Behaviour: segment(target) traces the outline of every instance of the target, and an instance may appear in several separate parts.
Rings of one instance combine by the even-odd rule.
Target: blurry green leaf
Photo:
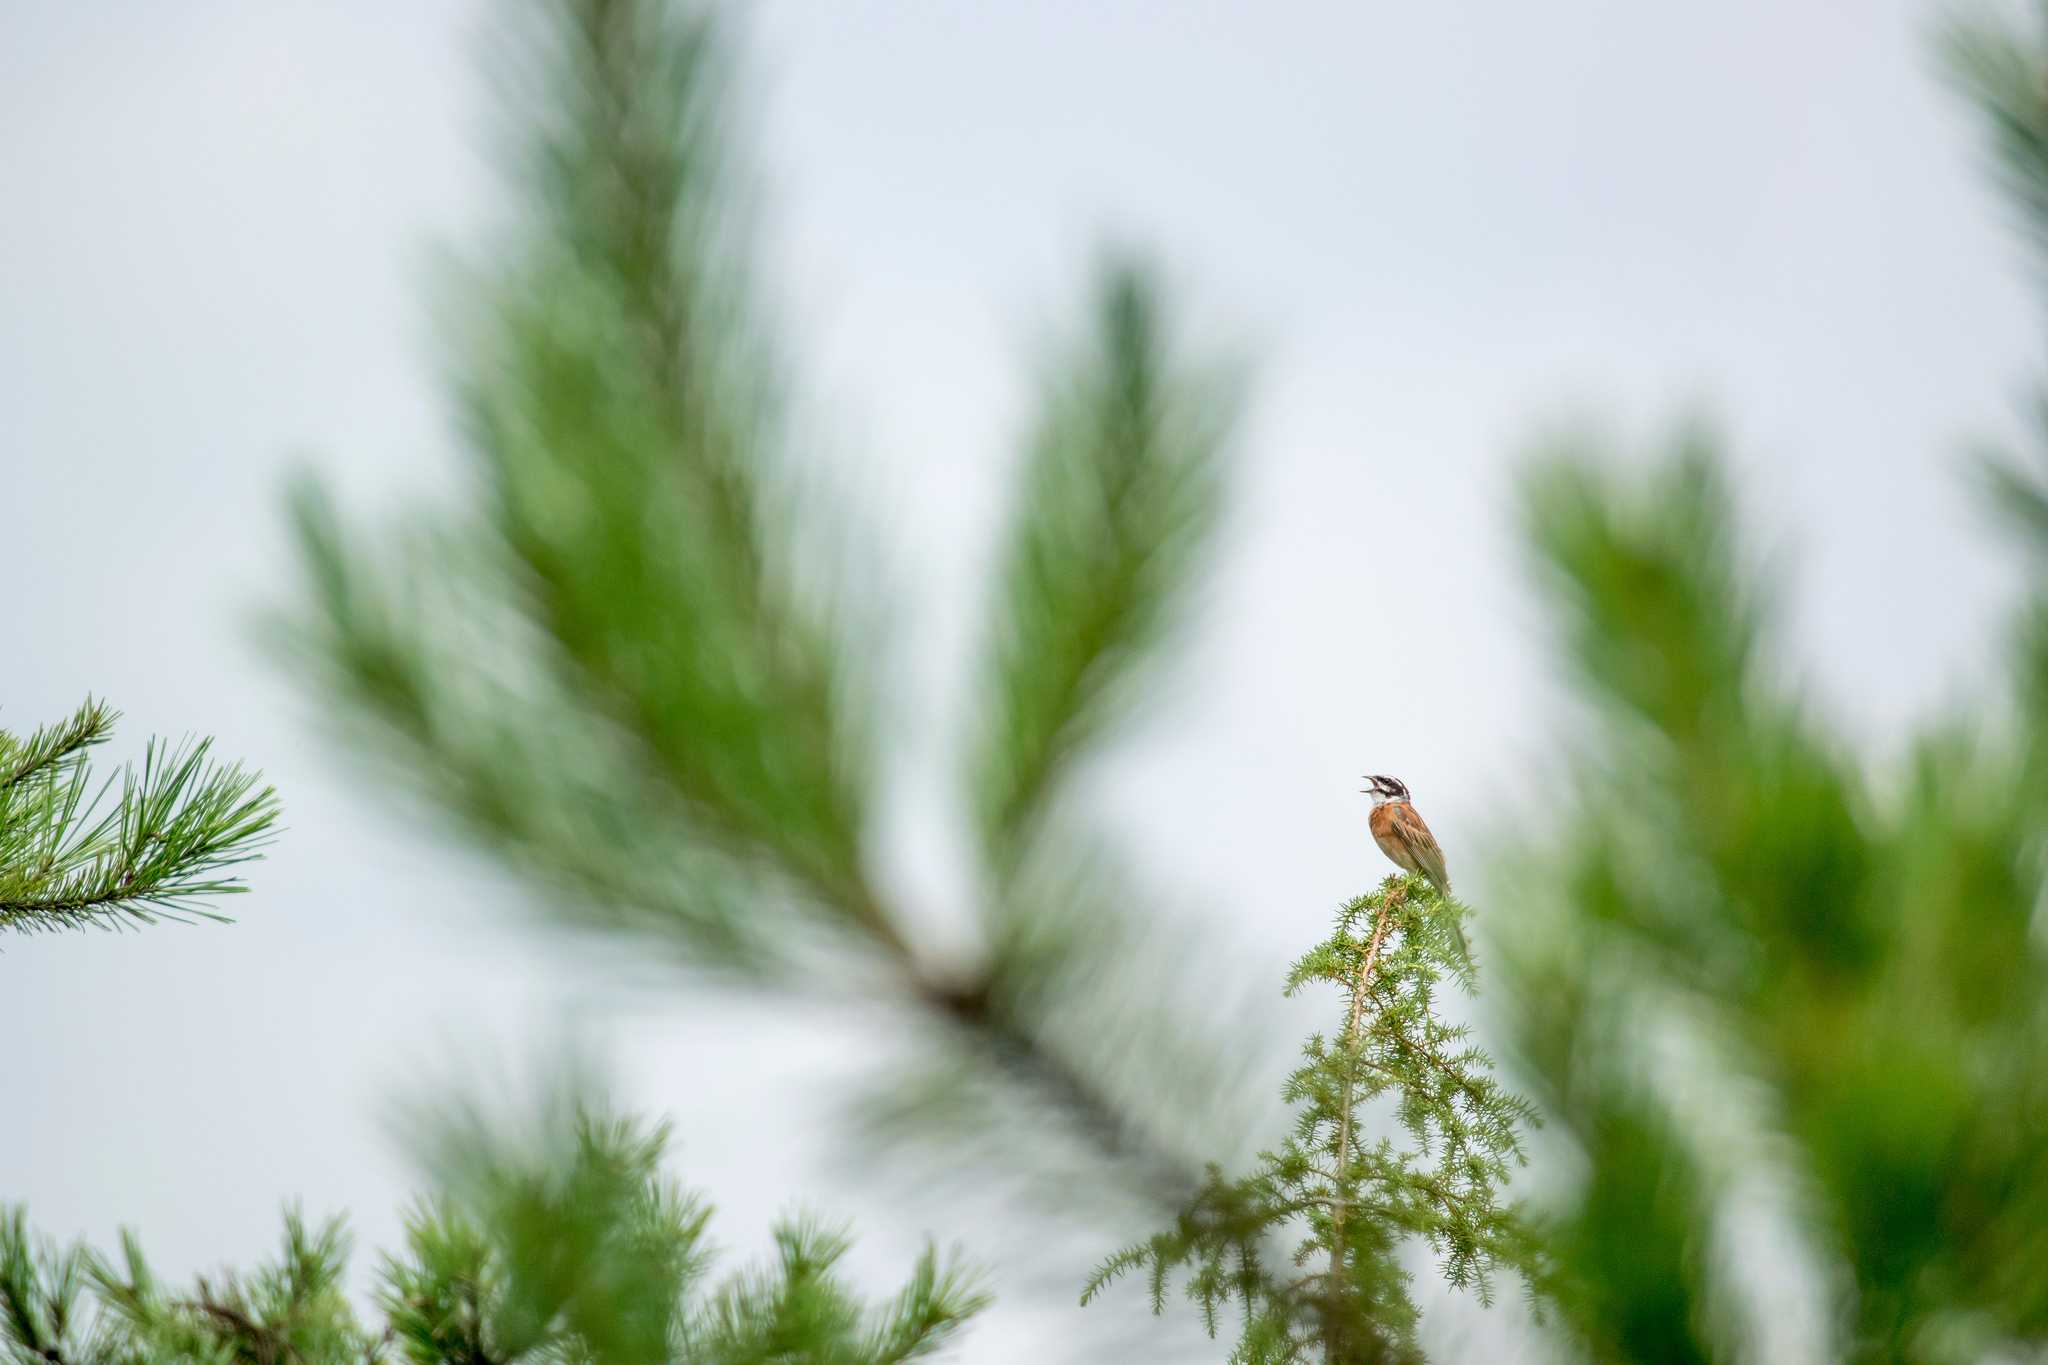
[[[1703,1362],[1720,1358],[1702,1332],[1704,1201],[1682,1148],[1642,1114],[1619,1106],[1585,1116],[1574,1129],[1588,1163],[1588,1179],[1573,1215],[1552,1227],[1560,1261],[1572,1268],[1569,1287],[1561,1297],[1565,1317],[1595,1360],[1617,1362]]]
[[[339,724],[357,752],[376,752],[475,841],[495,851],[536,882],[550,916],[577,927],[620,933],[678,951],[696,967],[767,978],[787,967],[772,926],[754,911],[760,899],[777,895],[772,870],[715,841],[691,837],[691,810],[659,776],[630,730],[581,706],[576,694],[519,646],[535,644],[534,626],[502,601],[504,561],[487,547],[452,536],[418,537],[401,547],[397,572],[376,570],[363,547],[348,544],[326,493],[307,482],[296,489],[293,504],[318,613],[274,623],[288,656],[348,705]]]
[[[2035,541],[2037,550],[2048,554],[2048,484],[2000,458],[1987,456],[1979,462],[1978,473],[1988,502],[1997,513],[2025,536]]]
[[[1948,70],[1990,126],[1991,143],[2002,183],[2038,249],[2048,248],[2048,88],[2043,85],[2040,61],[2044,23],[2037,10],[2036,20],[2025,28],[1993,18],[1987,9],[1972,17],[1951,18],[1942,32],[1942,47]]]
[[[1068,766],[1101,732],[1139,699],[1152,662],[1199,574],[1220,502],[1219,453],[1234,419],[1235,384],[1228,374],[1197,369],[1174,355],[1159,287],[1139,267],[1119,262],[1104,270],[1096,290],[1092,331],[1051,375],[1025,459],[1022,491],[997,581],[990,648],[978,697],[984,710],[973,753],[972,794],[985,846],[999,872],[1015,868]]]
[[[903,949],[866,878],[863,830],[874,781],[858,656],[839,647],[840,606],[805,573],[806,530],[793,522],[774,400],[774,369],[749,317],[722,142],[723,39],[709,14],[642,0],[565,0],[526,11],[498,58],[510,120],[521,128],[529,227],[504,269],[471,271],[450,324],[461,405],[475,457],[483,517],[390,551],[349,541],[317,489],[300,489],[293,508],[311,599],[288,633],[325,683],[397,742],[388,746],[473,828],[599,910],[594,918],[678,935],[705,965],[756,974],[770,967],[762,902],[800,903],[897,958]]]
[[[1916,746],[1893,801],[1866,799],[1859,767],[1767,670],[1764,597],[1742,559],[1734,506],[1709,454],[1691,442],[1636,487],[1575,456],[1542,468],[1528,488],[1529,532],[1549,568],[1567,656],[1589,685],[1585,735],[1519,884],[1552,913],[1526,918],[1503,956],[1522,1059],[1544,1082],[1546,1104],[1589,1163],[1582,1192],[1556,1224],[1573,1326],[1608,1359],[1718,1359],[1731,1348],[1707,1330],[1719,1281],[1699,1251],[1737,1170],[1705,1180],[1700,1136],[1652,1096],[1706,1087],[1758,1089],[1793,1180],[1811,1185],[1809,1241],[1840,1258],[1854,1286],[1850,1348],[1858,1358],[1946,1359],[1934,1343],[1984,1339],[1969,1323],[2032,1341],[2045,1325],[2034,1283],[2048,1266],[2048,1240],[2006,1210],[2038,1211],[2048,1137],[2038,1097],[2048,1082],[2038,1004],[2045,981],[2035,923],[2042,897],[2037,815],[2021,763],[1955,725]],[[1738,1041],[1715,1054],[1625,1068],[1645,1019],[1613,1014],[1614,994],[1685,1002],[1692,1028]]]
[[[1704,872],[1744,928],[1790,956],[1773,956],[1766,969],[1835,973],[1869,960],[1883,927],[1860,912],[1872,859],[1855,769],[1797,701],[1782,695],[1766,668],[1764,625],[1770,609],[1757,572],[1743,562],[1734,504],[1710,442],[1695,431],[1638,488],[1560,451],[1537,465],[1525,488],[1525,518],[1561,620],[1564,651],[1608,722],[1598,753],[1602,783],[1628,787],[1605,813],[1613,822],[1658,821],[1637,844],[1659,850],[1624,895],[1647,907],[1667,897],[1695,898],[1691,877]]]

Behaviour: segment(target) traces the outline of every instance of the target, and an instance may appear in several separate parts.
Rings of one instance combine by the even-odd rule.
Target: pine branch
[[[970,784],[986,856],[999,879],[1020,865],[1066,775],[1106,729],[1141,698],[1205,559],[1220,501],[1219,456],[1234,418],[1234,378],[1217,367],[1193,367],[1174,355],[1159,287],[1140,266],[1122,260],[1104,266],[1096,288],[1092,331],[1054,368],[1023,468],[1022,493],[998,578]]]
[[[71,1365],[85,1347],[77,1328],[76,1301],[81,1280],[79,1255],[36,1243],[27,1226],[25,1212],[18,1208],[0,1209],[0,1346],[6,1347],[8,1361]]]
[[[705,839],[631,731],[589,711],[562,679],[507,648],[537,635],[535,624],[503,600],[503,583],[512,575],[501,548],[479,545],[477,535],[418,536],[400,546],[397,566],[385,571],[365,545],[350,539],[319,487],[305,481],[295,487],[291,507],[313,602],[306,618],[273,620],[276,638],[303,678],[340,702],[340,727],[352,753],[382,756],[384,773],[407,782],[464,835],[535,880],[543,907],[556,918],[679,951],[697,968],[764,982],[787,971],[783,926],[757,904],[784,894],[766,868]]]
[[[1820,1264],[1814,1276],[1855,1287],[1839,1308],[1847,1330],[1885,1352],[1968,1319],[2020,1342],[2048,1339],[2048,1294],[1999,1268],[2048,1256],[2036,1211],[2048,1204],[2039,1001],[2048,978],[2033,928],[2040,899],[2038,725],[2024,672],[2011,738],[1992,743],[1979,720],[1956,718],[1897,746],[1908,760],[1894,791],[1866,796],[1862,767],[1766,662],[1765,570],[1744,561],[1740,523],[1714,453],[1692,442],[1645,479],[1625,480],[1584,448],[1539,473],[1528,494],[1531,536],[1549,567],[1564,653],[1590,684],[1583,736],[1517,882],[1529,901],[1502,946],[1520,1053],[1556,1121],[1585,1153],[1592,1175],[1557,1227],[1568,1317],[1596,1359],[1718,1359],[1733,1337],[1768,1327],[1767,1309],[1703,1312],[1732,1294],[1714,1259],[1680,1251],[1709,1237],[1730,1191],[1746,1180],[1792,1190],[1777,1238]],[[1702,1092],[1723,1130],[1703,1132]]]
[[[1342,907],[1334,936],[1304,956],[1289,975],[1289,993],[1314,982],[1336,985],[1345,997],[1345,1014],[1335,1045],[1313,1036],[1282,1094],[1299,1109],[1294,1132],[1248,1176],[1229,1182],[1218,1169],[1171,1229],[1109,1258],[1088,1281],[1083,1304],[1125,1273],[1148,1271],[1154,1312],[1162,1312],[1170,1276],[1180,1271],[1212,1337],[1233,1300],[1241,1311],[1241,1337],[1232,1360],[1274,1362],[1420,1360],[1413,1336],[1416,1314],[1397,1256],[1403,1238],[1419,1238],[1435,1249],[1446,1282],[1490,1298],[1496,1270],[1511,1268],[1534,1288],[1548,1288],[1548,1270],[1530,1228],[1500,1197],[1511,1166],[1523,1162],[1520,1130],[1535,1119],[1532,1108],[1497,1085],[1483,1052],[1447,1048],[1464,1034],[1435,1017],[1434,987],[1445,978],[1469,984],[1471,967],[1457,944],[1460,907],[1411,876]],[[1391,1092],[1413,1150],[1357,1140],[1362,1105]],[[1287,1268],[1273,1265],[1269,1244],[1282,1237],[1295,1243]],[[1319,1255],[1326,1270],[1301,1270]]]
[[[37,776],[56,772],[81,756],[85,750],[106,740],[118,715],[100,701],[89,697],[78,712],[67,721],[38,729],[25,743],[0,731],[0,791],[10,790]]]
[[[499,56],[528,213],[503,267],[470,271],[450,339],[476,479],[475,509],[393,548],[347,533],[316,486],[295,494],[294,515],[309,592],[286,633],[307,678],[428,800],[533,882],[554,917],[670,950],[693,968],[756,986],[885,999],[920,1022],[927,1055],[975,1062],[1088,1145],[1097,1168],[1177,1203],[1199,1179],[1172,1138],[1207,1124],[1230,1090],[1147,1088],[1061,1019],[1109,1015],[1123,986],[1077,931],[1062,951],[1016,955],[1020,921],[1069,922],[1040,912],[1026,869],[1071,851],[1046,833],[1066,777],[1127,716],[1207,550],[1230,385],[1175,355],[1158,292],[1133,265],[1105,272],[1090,331],[1050,381],[990,636],[990,708],[969,766],[994,885],[972,914],[988,937],[975,957],[926,941],[868,865],[881,777],[875,753],[879,607],[846,531],[846,505],[804,500],[780,412],[784,381],[753,305],[730,141],[727,43],[709,11],[648,0],[549,0]],[[1160,1002],[1147,1034],[1177,1036],[1191,1071],[1212,1042]]]
[[[1005,1005],[986,980],[969,987],[935,985],[926,998],[942,1018],[958,1022],[960,1045],[973,1064],[984,1065],[1034,1102],[1066,1117],[1068,1129],[1112,1169],[1128,1171],[1123,1178],[1157,1205],[1172,1208],[1200,1186],[1204,1175],[1135,1111],[1124,1097],[1109,1090],[1094,1070],[1066,1055],[1058,1040],[1046,1035],[1042,1014]]]
[[[895,938],[862,868],[863,788],[871,784],[853,660],[833,649],[834,620],[795,589],[801,543],[773,514],[784,465],[771,395],[777,384],[749,318],[743,261],[719,216],[732,199],[723,176],[718,80],[719,38],[708,15],[675,18],[661,4],[589,1],[555,6],[540,42],[546,87],[522,91],[518,119],[543,98],[560,116],[537,126],[529,145],[539,228],[524,266],[488,289],[489,324],[463,389],[498,534],[527,573],[526,605],[582,691],[635,733],[710,836],[776,862],[823,904],[886,944]]]
[[[2048,21],[2038,14],[2025,26],[1984,15],[1950,17],[1940,32],[1940,54],[1947,72],[1985,120],[1999,181],[2037,253],[2048,253],[2048,91],[2044,91],[2040,59],[2048,44]]]
[[[824,1365],[889,1365],[924,1358],[951,1342],[988,1300],[967,1271],[927,1250],[896,1297],[871,1309],[849,1290],[836,1271],[850,1244],[844,1236],[798,1220],[778,1228],[779,1262],[705,1293],[707,1208],[661,1175],[665,1134],[570,1105],[558,1106],[537,1147],[522,1150],[501,1131],[457,1117],[441,1129],[437,1160],[445,1186],[408,1220],[406,1250],[384,1259],[377,1302],[387,1318],[381,1331],[364,1326],[343,1289],[349,1241],[338,1219],[314,1228],[289,1212],[281,1254],[252,1272],[201,1277],[187,1293],[160,1284],[133,1236],[125,1233],[119,1263],[77,1246],[62,1251],[34,1244],[21,1209],[0,1211],[0,1360],[12,1365],[369,1365],[395,1357],[414,1365],[757,1365],[798,1360]]]
[[[934,1160],[980,1189],[993,1170],[1018,1183],[1034,1209],[1096,1217],[1106,1201],[1135,1197],[1153,1213],[1182,1207],[1204,1181],[1204,1154],[1247,1152],[1256,1137],[1262,1107],[1253,1100],[1271,1053],[1257,991],[1247,989],[1219,946],[1149,913],[1147,890],[1120,861],[1065,819],[1041,831],[1036,852],[1006,888],[985,967],[955,983],[941,982],[934,1000],[944,1023],[917,1074],[890,1069],[859,1112],[873,1154],[910,1154],[928,1184]]]
[[[434,648],[431,624],[377,611],[410,598],[416,585],[351,553],[315,493],[299,495],[301,542],[316,597],[300,639],[428,768],[438,755],[422,715],[475,675],[536,693],[548,711],[566,711],[577,734],[608,730],[632,755],[634,791],[659,783],[692,844],[745,872],[772,872],[777,888],[890,957],[907,953],[864,868],[865,803],[873,784],[857,656],[836,647],[841,607],[809,590],[803,557],[812,539],[782,516],[786,471],[771,397],[777,385],[748,317],[743,264],[721,214],[733,197],[722,169],[722,40],[709,16],[642,0],[564,0],[540,7],[502,62],[511,117],[523,130],[532,230],[505,272],[477,272],[468,285],[473,307],[458,335],[461,399],[476,455],[486,522],[451,538],[488,541],[475,553],[493,575],[483,605],[512,630],[465,662]]]
[[[1111,981],[1106,964],[1144,962],[1145,954],[1105,940],[1099,927],[1129,920],[1129,899],[1086,883],[1094,858],[1082,837],[1055,819],[1067,780],[1142,699],[1180,622],[1209,550],[1221,498],[1220,457],[1235,417],[1235,380],[1222,366],[1196,364],[1179,354],[1158,282],[1135,261],[1111,260],[1097,274],[1089,331],[1058,356],[1047,378],[1022,470],[1021,492],[995,587],[967,783],[990,887],[982,915],[992,934],[991,952],[966,983],[940,981],[929,993],[949,1016],[981,1036],[971,1048],[1070,1115],[1072,1126],[1164,1208],[1180,1205],[1202,1182],[1202,1169],[1105,1084],[1094,1067],[1050,1036],[1044,1020],[1100,1004],[1070,1000],[1058,1011],[1024,1007],[1066,975],[1098,977],[1104,993],[1149,1000],[1162,1018],[1174,1012],[1169,974]],[[1231,1049],[1191,1012],[1154,1040],[1160,1068],[1185,1077]],[[1052,895],[1037,883],[1050,865],[1075,869]],[[1083,902],[1096,922],[1085,928],[1061,908]]]
[[[1368,949],[1359,968],[1346,984],[1351,1006],[1343,1035],[1344,1050],[1353,1053],[1361,1052],[1361,1032],[1374,968],[1389,927],[1391,910],[1383,904],[1378,909]],[[1351,1168],[1353,1126],[1356,1119],[1355,1075],[1346,1072],[1342,1081],[1338,1135],[1333,1153],[1333,1169],[1324,1178],[1340,1183]],[[1348,1201],[1341,1193],[1328,1201],[1329,1282],[1334,1286],[1341,1283],[1347,1263],[1344,1227]],[[1342,1344],[1334,1333],[1325,1343],[1325,1360],[1334,1365],[1343,1358]]]
[[[116,716],[100,702],[89,700],[70,721],[38,730],[25,742],[0,734],[0,928],[29,931],[152,922],[158,918],[219,918],[200,904],[245,890],[238,877],[224,873],[260,855],[278,816],[275,795],[254,773],[210,761],[210,739],[170,746],[150,740],[141,769],[123,768],[118,799],[108,803],[111,779],[92,787],[86,751],[105,740]]]

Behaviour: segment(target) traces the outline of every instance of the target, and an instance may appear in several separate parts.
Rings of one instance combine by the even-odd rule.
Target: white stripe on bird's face
[[[1397,779],[1381,775],[1369,775],[1366,779],[1369,787],[1363,790],[1372,797],[1375,808],[1388,803],[1405,803],[1410,800],[1409,793],[1404,784]]]

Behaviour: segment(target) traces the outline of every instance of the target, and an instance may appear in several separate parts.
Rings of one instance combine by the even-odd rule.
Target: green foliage
[[[1555,898],[1547,913],[1524,916],[1506,959],[1525,1055],[1592,1171],[1564,1244],[1581,1277],[1580,1328],[1605,1359],[1706,1359],[1727,1346],[1702,1333],[1712,1287],[1700,1248],[1739,1171],[1699,1146],[1645,1054],[1650,1019],[1704,1031],[1721,1042],[1717,1084],[1767,1087],[1766,1125],[1792,1141],[1791,1162],[1856,1287],[1851,1357],[1938,1359],[1961,1322],[1979,1337],[2039,1340],[2048,1328],[2038,1275],[2048,1264],[2041,1200],[2048,1195],[2048,1077],[2041,1045],[2043,971],[2031,924],[2041,895],[2039,811],[2006,744],[1948,725],[1913,745],[1898,797],[1874,801],[1841,744],[1772,681],[1763,659],[1762,583],[1742,561],[1732,503],[1704,448],[1692,441],[1643,497],[1578,464],[1548,466],[1530,484],[1528,515],[1556,582],[1570,652],[1599,708],[1566,805],[1525,880]],[[1668,1230],[1645,1239],[1645,1215]]]
[[[1526,521],[1589,712],[1549,811],[1512,881],[1527,898],[1501,935],[1511,1031],[1553,1126],[1576,1146],[1584,1174],[1556,1225],[1565,1315],[1593,1360],[1716,1360],[1746,1354],[1774,1310],[1745,1302],[1728,1269],[1767,1254],[1840,1295],[1826,1306],[1838,1336],[1814,1345],[1850,1360],[1962,1361],[2036,1353],[2048,1344],[2048,970],[2042,949],[2048,751],[2048,583],[2036,576],[2019,624],[2011,707],[1980,720],[1945,719],[1887,750],[1899,758],[1879,779],[1785,682],[1773,659],[1771,575],[1753,558],[1712,437],[1694,431],[1644,480],[1623,479],[1593,442],[1568,442],[1535,466],[1523,489]],[[2036,250],[2048,245],[2048,33],[1974,24],[1951,28],[1947,55],[1989,123],[2002,177]],[[2048,485],[2006,456],[1983,462],[1991,503],[2039,552],[2048,550]],[[1769,1251],[1733,1239],[1731,1209],[1770,1190],[1776,1243]]]
[[[1183,356],[1163,293],[1143,267],[1118,261],[1100,271],[1085,329],[1048,373],[996,582],[961,797],[984,872],[965,937],[911,917],[869,861],[885,784],[877,746],[912,717],[892,716],[879,563],[853,531],[854,500],[820,493],[814,468],[794,458],[785,379],[750,289],[739,163],[728,138],[730,62],[722,26],[704,9],[649,0],[545,0],[497,53],[524,210],[511,242],[458,279],[448,332],[473,481],[467,507],[428,513],[408,536],[355,532],[310,481],[291,502],[308,591],[282,625],[294,660],[354,741],[520,874],[552,919],[626,939],[732,984],[887,1002],[916,1023],[914,1066],[952,1081],[877,1086],[899,1135],[938,1136],[937,1108],[899,1101],[941,1094],[981,1139],[1033,1127],[998,1169],[1069,1146],[1112,1185],[1178,1202],[1201,1178],[1197,1152],[1238,1113],[1219,1080],[1249,1042],[1207,1027],[1206,995],[1141,885],[1064,811],[1072,777],[1134,711],[1209,555],[1233,385],[1219,367]],[[1152,1041],[1142,1069],[1118,1040],[1136,1028]]]
[[[1025,463],[1019,513],[996,585],[995,630],[984,666],[982,732],[974,753],[971,792],[991,866],[1007,874],[1026,850],[1066,764],[1133,700],[1159,638],[1171,625],[1201,559],[1218,509],[1217,455],[1231,418],[1230,377],[1169,368],[1157,289],[1137,266],[1118,266],[1104,272],[1094,333],[1053,375]]]
[[[2017,28],[1989,16],[1952,20],[1942,33],[1943,54],[1950,72],[1986,122],[2001,186],[2010,197],[2020,223],[2037,251],[2048,249],[2048,98],[2044,98],[2039,61],[2043,48],[2043,26],[2037,9],[2036,24],[2029,29]]]
[[[124,1234],[118,1262],[78,1245],[60,1250],[37,1240],[27,1227],[25,1211],[14,1207],[0,1216],[0,1358],[15,1365],[49,1362],[53,1365],[233,1365],[237,1362],[358,1362],[376,1358],[372,1342],[360,1330],[342,1285],[349,1240],[338,1220],[310,1230],[296,1213],[288,1213],[280,1258],[247,1276],[202,1277],[188,1293],[171,1293],[156,1279],[133,1235]]]
[[[19,1208],[0,1220],[0,1360],[21,1365],[234,1365],[349,1365],[385,1361],[429,1365],[758,1365],[797,1360],[821,1365],[894,1365],[939,1351],[986,1301],[967,1277],[928,1251],[895,1301],[865,1307],[835,1274],[848,1241],[803,1220],[777,1227],[775,1263],[709,1287],[708,1210],[659,1173],[666,1133],[580,1111],[554,1128],[542,1152],[517,1152],[482,1128],[447,1133],[442,1155],[450,1185],[408,1219],[406,1248],[384,1260],[378,1297],[387,1325],[376,1334],[360,1324],[343,1288],[349,1241],[338,1220],[313,1229],[291,1213],[280,1257],[248,1276],[202,1277],[190,1291],[168,1291],[154,1276],[133,1236],[125,1236],[118,1263],[78,1246],[61,1251],[36,1243]]]
[[[2048,258],[2048,91],[2039,79],[2043,63],[2048,61],[2048,11],[2038,11],[2033,25],[2016,29],[1989,22],[1955,23],[1947,30],[1947,54],[1956,79],[1988,123],[1997,162],[2037,258]],[[2037,384],[2030,414],[2038,447],[2031,469],[2023,458],[2004,451],[1985,455],[1978,466],[1988,505],[2017,533],[2036,576],[2048,571],[2048,387]],[[2048,674],[2048,590],[2037,586],[2015,630],[2018,709],[2031,724],[2022,730],[2027,788],[2036,800],[2048,802]]]
[[[1504,934],[1504,971],[1520,1053],[1558,1127],[1577,1143],[1588,1171],[1574,1211],[1560,1222],[1559,1255],[1577,1285],[1567,1310],[1594,1357],[1613,1360],[1721,1358],[1735,1348],[1730,1326],[1714,1327],[1716,1224],[1741,1181],[1776,1171],[1804,1195],[1784,1216],[1814,1228],[1815,1255],[1839,1259],[1854,1289],[1846,1354],[1855,1359],[1966,1359],[1996,1340],[2039,1341],[2048,1330],[2040,1273],[2048,1267],[2048,1074],[2042,1042],[2044,969],[2032,926],[2041,895],[2040,815],[2013,745],[1955,724],[1938,727],[1911,745],[1895,796],[1874,797],[1846,747],[1776,681],[1767,658],[1769,605],[1761,574],[1745,561],[1733,503],[1705,438],[1692,435],[1644,488],[1632,488],[1576,455],[1538,466],[1526,486],[1526,510],[1592,715],[1550,822],[1515,880],[1530,896]],[[1704,1087],[1751,1097],[1746,1140],[1716,1144],[1687,1113],[1687,1092]],[[2014,718],[2030,734],[2043,716]]]
[[[2037,1352],[2048,1344],[2048,971],[2042,947],[2048,739],[2048,585],[2037,576],[2020,621],[2012,704],[2002,717],[1937,722],[1893,749],[1900,761],[1881,781],[1784,681],[1771,656],[1772,580],[1749,552],[1713,440],[1692,432],[1646,481],[1623,479],[1585,442],[1568,444],[1534,467],[1523,503],[1569,659],[1590,704],[1582,737],[1514,880],[1528,898],[1502,932],[1511,1031],[1553,1125],[1577,1146],[1585,1176],[1557,1224],[1566,1316],[1592,1359],[1720,1360],[1741,1353],[1770,1310],[1743,1304],[1725,1269],[1760,1252],[1729,1243],[1729,1209],[1761,1188],[1775,1190],[1776,1255],[1839,1290],[1835,1351],[1848,1360],[1964,1361]],[[1975,25],[1951,31],[1950,57],[1989,120],[2002,171],[2037,248],[2048,243],[2048,28],[2026,34]],[[2048,548],[2048,492],[2013,460],[1987,464],[1995,505],[2040,551]]]
[[[121,770],[118,800],[107,801],[113,779],[93,780],[88,751],[109,738],[118,713],[90,698],[70,720],[38,729],[24,740],[0,731],[0,930],[33,931],[118,926],[187,916],[220,919],[202,908],[204,902],[247,889],[227,870],[257,857],[277,819],[276,795],[255,774],[211,761],[209,740],[172,745],[151,740],[141,767]]]
[[[1496,1272],[1506,1266],[1537,1286],[1545,1275],[1532,1231],[1502,1197],[1512,1167],[1524,1161],[1521,1133],[1534,1111],[1499,1085],[1486,1054],[1468,1041],[1469,1029],[1444,1023],[1437,1009],[1437,989],[1448,978],[1470,988],[1472,968],[1459,943],[1463,906],[1440,895],[1420,876],[1394,879],[1339,909],[1335,933],[1296,962],[1287,981],[1289,995],[1313,983],[1335,985],[1345,998],[1344,1024],[1334,1036],[1312,1035],[1282,1094],[1298,1110],[1294,1131],[1247,1176],[1233,1181],[1211,1166],[1208,1181],[1172,1227],[1107,1259],[1091,1278],[1082,1303],[1128,1272],[1146,1271],[1155,1312],[1162,1312],[1170,1278],[1179,1270],[1211,1336],[1234,1301],[1241,1336],[1229,1359],[1236,1365],[1271,1365],[1316,1359],[1332,1362],[1418,1361],[1415,1308],[1397,1253],[1409,1238],[1429,1245],[1447,1282],[1491,1302]],[[1409,1145],[1365,1136],[1365,1106],[1388,1095]]]

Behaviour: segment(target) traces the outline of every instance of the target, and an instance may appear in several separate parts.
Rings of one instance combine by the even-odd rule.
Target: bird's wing
[[[1403,805],[1396,818],[1400,820],[1409,845],[1424,874],[1442,891],[1448,892],[1449,882],[1443,852],[1424,821],[1412,806]]]

